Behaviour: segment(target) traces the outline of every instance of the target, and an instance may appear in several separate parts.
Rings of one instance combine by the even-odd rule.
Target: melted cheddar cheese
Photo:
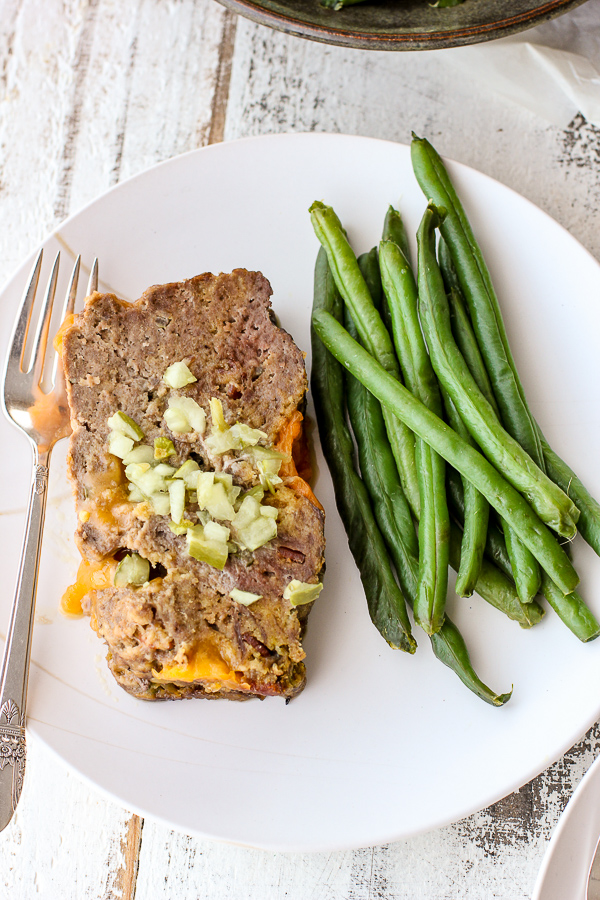
[[[67,588],[61,600],[61,610],[66,616],[78,617],[83,615],[82,604],[83,599],[88,593],[113,586],[115,573],[118,563],[112,558],[100,562],[91,562],[83,559],[79,566],[75,583]]]
[[[215,642],[209,639],[205,639],[194,647],[187,655],[187,661],[168,664],[164,665],[160,672],[153,671],[153,681],[158,683],[173,682],[182,682],[186,683],[201,682],[203,689],[209,692],[215,692],[225,689],[229,689],[241,691],[250,690],[251,686],[244,680],[242,675],[232,670],[222,657],[219,652]]]

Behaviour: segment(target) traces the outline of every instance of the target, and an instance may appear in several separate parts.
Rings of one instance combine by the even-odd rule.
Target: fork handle
[[[0,830],[4,829],[11,819],[19,800],[24,776],[26,755],[25,716],[27,689],[40,554],[47,496],[47,486],[50,451],[40,452],[34,446],[33,472],[21,558],[0,678]]]

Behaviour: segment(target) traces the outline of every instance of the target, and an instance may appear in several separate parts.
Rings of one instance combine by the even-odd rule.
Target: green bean
[[[570,468],[551,448],[538,426],[540,438],[542,445],[548,474],[572,499],[580,512],[578,523],[578,529],[584,539],[599,556],[600,554],[600,505],[585,487],[578,477]]]
[[[444,490],[440,491],[440,485],[444,488],[445,478],[445,461],[425,442],[421,440],[417,443],[416,456],[421,502],[421,515],[419,521],[419,588],[414,609],[415,621],[430,635],[438,631],[443,621],[448,587],[449,537],[449,517]]]
[[[349,244],[339,220],[333,209],[320,202],[314,202],[310,208],[311,219],[316,235],[327,253],[330,268],[338,290],[344,301],[348,305],[362,343],[392,377],[399,379],[400,374],[391,339],[378,311],[375,307],[353,251]],[[408,428],[384,408],[384,420],[406,497],[416,517],[419,513],[419,497],[416,489],[414,436]]]
[[[577,591],[565,596],[556,587],[550,579],[545,577],[542,584],[542,589],[549,603],[562,620],[579,639],[585,642],[598,636],[598,626],[594,617],[583,601]],[[495,564],[508,578],[512,577],[512,571],[511,562],[508,556],[502,532],[495,524],[490,523],[486,553],[493,559]],[[456,502],[459,507],[461,502],[456,490],[457,484],[449,479],[449,493]],[[521,610],[535,609],[534,617],[544,612],[535,600],[531,604],[521,605]],[[476,590],[481,593],[479,583]],[[493,595],[498,595],[496,590]]]
[[[434,653],[438,659],[453,670],[467,687],[484,701],[496,706],[501,706],[509,700],[513,691],[504,694],[496,695],[478,678],[471,664],[465,642],[456,626],[446,617],[444,624],[439,632],[431,636],[431,640]]]
[[[514,574],[511,560],[507,551],[503,527],[495,522],[490,522],[488,529],[488,537],[486,543],[486,553],[498,569],[502,572],[509,578],[514,580]],[[502,518],[499,523],[502,523]]]
[[[503,533],[494,520],[495,515],[491,514],[489,521],[485,549],[485,553],[489,560],[503,572],[509,580],[514,581],[514,577],[511,563],[507,553]],[[453,514],[460,523],[464,520],[464,495],[463,484],[464,480],[455,469],[449,467],[447,478],[447,494]]]
[[[498,418],[501,418],[487,370],[477,342],[453,265],[448,247],[444,239],[440,238],[438,250],[440,267],[446,287],[450,310],[452,329],[456,342],[480,390],[494,410]]]
[[[369,494],[375,517],[388,548],[404,595],[412,604],[418,582],[416,567],[412,562],[418,558],[418,547],[416,534],[406,499],[401,488],[394,459],[387,438],[380,403],[354,378],[354,385],[348,384],[346,395],[350,419],[356,440],[362,477]]]
[[[391,241],[381,241],[379,249],[379,261],[384,293],[387,298],[392,318],[394,345],[407,388],[435,413],[441,416],[442,404],[438,382],[431,364],[419,322],[418,309],[417,286],[411,269],[406,258],[396,243]]]
[[[310,208],[311,219],[316,235],[327,253],[329,265],[339,292],[349,308],[356,325],[360,340],[363,345],[393,377],[399,378],[399,368],[390,336],[384,327],[379,314],[375,308],[367,285],[360,270],[358,262],[345,234],[339,219],[332,207],[317,201]]]
[[[412,606],[417,582],[412,562],[408,562],[406,555],[418,558],[418,543],[410,509],[400,482],[396,465],[386,432],[381,403],[353,376],[346,372],[347,400],[349,416],[356,439],[361,472],[371,499],[375,515],[390,551],[404,594],[409,598]],[[375,304],[380,306],[382,299],[382,288],[377,249],[373,248],[369,253],[362,254],[357,260]],[[358,340],[355,323],[346,307],[344,317],[346,328],[354,339]]]
[[[438,220],[437,210],[430,206],[425,212],[418,234],[419,258],[419,309],[433,365],[440,382],[451,396],[466,426],[485,454],[509,483],[525,495],[542,520],[563,536],[570,538],[576,534],[576,522],[580,513],[567,495],[545,475],[518,443],[503,429],[490,405],[479,390],[458,349],[452,335],[448,305],[445,291],[435,254],[435,226]]]
[[[390,205],[388,209],[385,217],[382,235],[382,241],[394,241],[400,248],[410,266],[410,251],[407,233],[400,213]],[[391,314],[387,299],[384,294],[381,309],[382,318],[391,336],[393,333],[393,326]]]
[[[508,556],[510,560],[514,579],[518,594],[523,603],[529,603],[535,598],[540,589],[542,576],[540,568],[535,558],[506,522],[502,519],[501,524]]]
[[[542,469],[544,465],[543,454],[535,423],[529,409],[510,349],[499,306],[487,267],[464,210],[441,159],[429,142],[413,135],[411,153],[414,173],[427,199],[447,212],[440,229],[451,252],[461,289],[467,303],[475,331],[495,393],[504,427]]]
[[[381,280],[379,268],[378,251],[377,247],[374,247],[366,253],[361,254],[357,260],[359,268],[367,286],[372,301],[377,311],[381,312],[383,296]]]
[[[542,591],[547,601],[563,622],[581,642],[588,642],[597,638],[600,634],[600,625],[577,591],[564,596],[548,576],[543,573],[542,578]]]
[[[441,234],[438,243],[438,259],[447,293],[450,294],[451,291],[455,291],[460,295],[461,301],[461,306],[463,306],[460,285],[452,257],[448,245]]]
[[[482,572],[475,589],[482,597],[519,623],[521,627],[528,628],[540,621],[544,614],[544,610],[535,599],[527,603],[522,602],[514,588],[512,563],[508,555],[502,530],[491,520],[488,526],[485,549],[486,558],[482,562]],[[455,469],[450,469],[448,475],[448,494],[455,514],[460,520],[464,516],[463,483]],[[453,564],[453,555],[459,555],[456,547],[458,540],[453,532],[451,542],[451,564]]]
[[[508,553],[505,538],[505,529],[501,529],[495,522],[490,521],[488,527],[485,550],[485,554],[493,564],[493,569],[501,572],[506,579],[514,581],[514,567]],[[462,483],[455,470],[450,470],[448,477],[448,495],[457,514],[462,517],[464,508],[464,503],[462,491]],[[527,627],[523,620],[528,618],[527,610],[533,609],[531,616],[533,620],[530,624],[535,624],[544,612],[534,599],[524,603],[520,601],[519,620],[523,627]],[[475,589],[481,594],[481,589],[479,581]],[[500,522],[504,525],[504,519]],[[489,602],[493,603],[493,598]]]
[[[414,607],[415,620],[429,635],[438,631],[443,621],[448,586],[449,520],[445,491],[445,463],[422,439],[417,439],[415,446],[420,502],[419,535],[419,588]],[[441,415],[442,403],[438,385],[423,338],[418,318],[416,285],[408,262],[397,244],[391,241],[381,241],[379,259],[383,288],[391,314],[395,347],[403,376],[409,390],[437,415]]]
[[[353,386],[348,385],[347,397],[351,421],[357,442],[361,471],[373,505],[374,514],[395,566],[405,598],[413,606],[417,596],[419,568],[417,540],[406,499],[401,500],[402,490],[386,432],[380,404],[352,375]],[[471,663],[465,642],[456,626],[446,615],[440,630],[430,637],[435,656],[454,671],[465,685],[479,697],[491,705],[501,706],[510,698],[511,692],[498,695],[480,680]],[[523,625],[533,624],[533,616],[522,608],[509,582],[491,564],[483,573],[477,588],[484,599]]]
[[[459,596],[468,597],[472,595],[480,572],[486,543],[489,518],[489,503],[468,479],[463,478],[463,530],[458,571],[455,589]],[[447,419],[452,428],[467,442],[473,444],[471,437],[447,392],[442,391]]]
[[[500,415],[489,379],[457,281],[456,274],[446,243],[442,238],[439,249],[440,265],[446,286],[450,288],[447,296],[450,310],[452,332],[464,360],[479,389],[500,420]],[[505,545],[508,551],[519,596],[523,602],[530,602],[536,595],[541,585],[541,572],[535,558],[514,533],[510,531],[509,526],[504,522],[502,526],[506,536]]]
[[[565,594],[572,592],[580,581],[568,557],[549,531],[526,501],[494,468],[478,451],[468,445],[442,420],[429,410],[348,335],[344,328],[324,309],[314,311],[312,319],[315,331],[332,354],[412,431],[425,440],[449,463],[472,482],[491,504],[511,525],[553,580]]]
[[[411,265],[411,255],[408,237],[404,223],[399,211],[390,205],[385,217],[382,239],[384,241],[392,241],[398,245],[408,264]]]
[[[347,532],[351,551],[357,564],[365,592],[371,619],[387,642],[393,647],[413,653],[417,646],[412,635],[404,598],[396,583],[389,561],[389,554],[374,518],[366,488],[354,468],[354,447],[345,417],[343,371],[313,331],[312,336],[313,358],[311,384],[323,451],[332,475],[338,509]],[[330,273],[325,253],[321,251],[317,259],[315,274],[314,310],[328,310],[341,317],[342,303]]]
[[[409,247],[407,234],[400,214],[390,205],[385,217],[382,235],[382,240],[386,241],[391,240],[398,244],[406,257],[409,261]],[[391,314],[387,298],[383,295],[380,312],[385,325],[390,335],[394,334]]]

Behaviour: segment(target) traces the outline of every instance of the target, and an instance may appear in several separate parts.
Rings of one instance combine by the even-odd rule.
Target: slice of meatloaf
[[[117,681],[131,694],[141,698],[293,696],[303,688],[306,678],[301,638],[312,599],[294,606],[290,583],[309,589],[318,584],[324,561],[324,511],[297,471],[292,458],[284,457],[279,474],[266,475],[256,458],[259,450],[265,457],[297,435],[307,384],[303,356],[288,334],[274,324],[270,302],[271,287],[262,274],[239,269],[229,274],[204,274],[183,282],[152,287],[133,305],[111,294],[94,294],[86,300],[85,310],[62,328],[61,349],[71,413],[72,434],[68,462],[78,516],[76,540],[84,561],[74,590],[93,627],[108,645],[108,663]],[[218,520],[227,529],[226,561],[222,567],[191,555],[190,533],[205,528],[212,515],[200,503],[194,482],[186,482],[184,518],[158,507],[155,494],[144,496],[132,482],[127,460],[108,451],[114,413],[130,417],[142,436],[134,442],[148,450],[158,438],[170,442],[161,503],[184,463],[226,485],[237,512],[244,497],[256,497],[256,514],[276,523],[275,535],[251,550],[237,534],[235,521]],[[204,413],[207,428],[170,431],[164,413],[180,397],[191,398]],[[144,583],[114,583],[119,561],[130,554],[149,562],[149,574]],[[222,451],[210,437],[245,427],[250,444]],[[164,381],[166,369],[183,360],[194,381],[176,389]]]

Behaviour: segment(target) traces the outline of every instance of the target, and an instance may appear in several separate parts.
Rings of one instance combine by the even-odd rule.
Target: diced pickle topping
[[[195,489],[197,478],[197,473],[200,471],[198,463],[192,459],[187,459],[174,474],[174,478],[179,478],[184,480],[186,485],[189,489]]]
[[[175,448],[173,443],[169,438],[162,436],[154,438],[154,458],[157,460],[164,460],[175,454]]]
[[[284,591],[283,598],[290,601],[292,606],[299,606],[311,602],[317,598],[323,589],[323,585],[320,583],[314,584],[301,582],[295,579],[289,582]]]
[[[164,414],[164,418],[170,430],[174,433],[187,433],[194,431],[201,435],[204,433],[206,424],[206,415],[204,411],[194,399],[190,397],[177,396],[169,398],[169,405]]]
[[[178,468],[164,462],[178,453],[174,443],[168,436],[160,435],[150,444],[133,445],[145,436],[134,420],[120,410],[110,417],[109,451],[123,460],[128,485],[131,503],[149,503],[157,515],[171,517],[170,528],[177,535],[186,534],[188,552],[192,557],[222,569],[230,552],[253,551],[277,537],[277,508],[262,504],[266,490],[274,495],[276,486],[282,483],[279,473],[282,462],[290,459],[289,455],[260,444],[268,439],[266,433],[239,422],[227,426],[222,404],[218,398],[210,398],[211,432],[204,441],[207,448],[218,455],[234,450],[254,468],[260,483],[246,491],[234,483],[231,473],[205,470],[191,457]],[[172,396],[163,418],[173,434],[195,432],[203,436],[206,426],[206,413],[192,397]],[[164,380],[171,387],[178,389],[196,380],[183,360],[167,369]],[[186,510],[195,506],[198,525],[186,518]]]
[[[217,398],[211,398],[209,402],[212,421],[212,430],[224,431],[227,427],[224,417],[223,407],[221,401]]]
[[[145,435],[139,425],[128,415],[121,411],[117,411],[114,415],[109,418],[107,422],[108,426],[112,431],[121,433],[128,437],[134,441],[141,441]]]
[[[205,526],[197,525],[187,530],[187,549],[190,556],[198,560],[221,570],[224,568],[229,553],[227,542],[222,540],[211,539],[210,535],[205,535]]]
[[[196,377],[193,375],[185,361],[181,361],[175,363],[168,367],[163,376],[163,380],[170,388],[179,389],[197,381]]]
[[[117,431],[111,431],[109,434],[109,452],[119,458],[123,459],[133,450],[134,442],[132,439]]]
[[[235,588],[230,593],[230,597],[239,603],[245,606],[249,606],[263,597],[259,595],[244,591]]]
[[[194,523],[189,520],[184,519],[183,518],[179,524],[177,524],[172,521],[169,523],[169,527],[172,532],[177,535],[181,535],[186,534],[188,529],[193,527]]]
[[[124,464],[128,465],[132,463],[143,463],[152,464],[155,458],[153,447],[146,444],[141,444],[131,450],[123,459]]]
[[[172,520],[175,524],[179,525],[182,521],[185,507],[185,482],[179,479],[173,479],[168,487],[170,502],[170,512]]]
[[[138,554],[133,552],[124,557],[119,563],[115,572],[114,579],[114,585],[117,587],[124,587],[128,585],[138,586],[145,584],[149,580],[150,568],[149,562]]]

